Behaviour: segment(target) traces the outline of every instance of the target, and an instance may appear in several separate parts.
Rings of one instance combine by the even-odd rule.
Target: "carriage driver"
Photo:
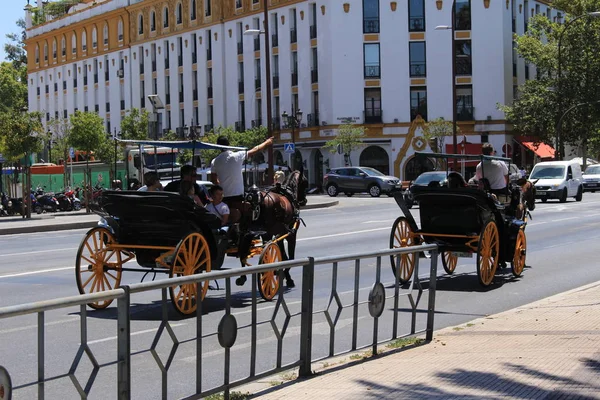
[[[481,183],[483,178],[487,179],[490,185],[491,192],[497,194],[507,194],[508,176],[508,168],[505,162],[498,160],[488,160],[486,159],[479,163],[476,168],[476,179]],[[490,143],[484,143],[482,146],[482,155],[493,156],[494,150]]]
[[[231,211],[236,210],[246,216],[250,216],[250,210],[248,206],[244,201],[244,193],[245,189],[242,168],[244,160],[263,150],[267,147],[273,144],[273,137],[270,137],[262,143],[247,151],[242,151],[222,150],[221,154],[212,160],[211,165],[211,179],[213,183],[222,186],[224,195],[223,202],[227,204]],[[228,138],[224,136],[220,136],[217,140],[218,145],[226,146],[230,145]],[[232,212],[229,222],[235,223],[239,217]]]

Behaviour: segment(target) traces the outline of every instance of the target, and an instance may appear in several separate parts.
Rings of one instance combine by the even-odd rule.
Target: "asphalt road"
[[[459,259],[459,265],[453,277],[446,276],[439,264],[435,325],[437,329],[516,307],[600,279],[596,258],[596,244],[600,236],[600,194],[585,194],[583,202],[538,204],[527,229],[527,267],[521,279],[513,279],[509,269],[502,271],[490,288],[484,289],[478,284],[474,259]],[[78,231],[4,236],[0,238],[0,307],[10,305],[77,294],[73,268],[76,249],[85,231]],[[391,224],[400,212],[393,199],[385,197],[374,199],[359,196],[350,198],[340,197],[340,206],[326,209],[307,210],[302,214],[307,226],[300,229],[297,256],[330,256],[387,248]],[[160,398],[160,371],[151,354],[143,351],[150,348],[160,321],[160,292],[136,294],[132,300],[132,335],[134,398]],[[0,321],[0,365],[7,367],[16,385],[34,379],[36,369],[36,316]],[[79,309],[73,308],[46,313],[46,366],[48,375],[67,373],[73,361],[79,341]],[[181,319],[169,308],[174,333],[182,343],[177,350],[169,375],[169,399],[194,392],[195,345],[184,342],[195,335],[195,319]],[[100,364],[112,361],[116,344],[115,306],[106,311],[88,311],[88,339],[93,353]],[[267,321],[258,327],[257,371],[273,368],[277,361],[277,343],[269,322],[274,308],[274,303],[260,303],[259,321]],[[203,384],[210,388],[222,381],[223,351],[214,335],[203,340]],[[247,376],[250,361],[249,328],[242,328],[239,332],[232,354],[232,380]],[[331,265],[317,266],[315,282],[315,310],[325,309],[331,292]],[[210,292],[206,306],[203,333],[214,332],[223,314],[223,290]],[[329,348],[329,327],[323,314],[318,314],[314,321],[313,358],[326,356]],[[113,398],[116,367],[101,367],[90,398]],[[232,308],[240,327],[250,323],[248,283],[244,288],[233,288]],[[343,309],[336,326],[335,352],[349,349],[352,323],[352,309]],[[354,280],[354,264],[339,265],[337,289],[342,304],[351,303]],[[299,317],[292,317],[287,328],[282,355],[283,363],[294,360],[298,353]],[[368,260],[361,265],[360,298],[365,301],[375,277],[375,260]],[[59,392],[62,399],[78,398],[69,378],[46,384],[49,395]],[[359,313],[359,344],[367,344],[372,336],[372,320],[362,306]],[[284,295],[291,314],[299,312],[300,282],[299,271],[293,271],[298,287]],[[389,336],[391,329],[390,302],[379,324],[382,337]],[[162,335],[156,350],[164,363],[167,359],[171,344],[167,335]],[[84,383],[91,370],[89,361],[84,361],[75,374]],[[393,283],[388,260],[381,262],[382,282]],[[35,388],[27,388],[16,394],[16,399],[33,397]],[[124,274],[124,283],[139,282],[140,275]],[[410,322],[407,315],[400,319],[400,332],[405,332]],[[284,326],[283,313],[279,312],[275,320],[279,330]],[[423,329],[425,313],[418,313],[417,327]],[[422,259],[421,275],[425,277],[428,260]],[[399,308],[408,308],[408,300],[404,296]],[[237,267],[235,259],[229,259],[226,266]],[[419,309],[426,309],[426,299],[421,299]],[[336,309],[334,304],[330,310],[334,317]],[[418,207],[412,212],[418,218]]]

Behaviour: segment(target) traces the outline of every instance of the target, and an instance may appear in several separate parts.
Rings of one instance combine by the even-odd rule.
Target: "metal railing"
[[[390,340],[424,334],[427,342],[433,339],[438,249],[436,245],[422,245],[339,256],[309,258],[140,283],[92,294],[0,308],[0,319],[6,327],[10,317],[18,329],[35,329],[38,335],[29,339],[37,342],[37,354],[33,357],[1,357],[14,386],[6,388],[17,396],[38,399],[62,397],[73,385],[81,398],[87,398],[95,383],[106,396],[122,399],[147,398],[150,390],[153,398],[173,398],[198,399],[222,391],[228,399],[231,389],[282,371],[299,367],[299,377],[312,375],[311,363],[331,357],[367,348],[376,356],[381,344]],[[167,291],[173,286],[223,281],[224,296],[209,297],[198,304],[194,318],[170,320]],[[257,296],[257,274],[276,270],[283,282],[283,269],[302,272],[300,300],[280,286],[275,303],[259,303]],[[382,262],[394,257],[397,266],[401,258],[411,254],[414,261],[414,271],[409,283],[401,285],[397,276],[392,282],[382,282]],[[150,316],[149,322],[156,321],[156,329],[132,332],[132,320],[137,326],[140,322],[138,296],[155,295],[160,292],[160,316]],[[61,322],[47,321],[47,317],[57,317],[60,313],[49,312],[76,306],[79,313],[66,310],[80,330],[56,331],[55,326]],[[252,288],[245,301],[239,303],[239,293],[232,295],[232,279],[242,274],[251,276]],[[116,299],[116,309],[88,312],[86,304]],[[419,253],[431,252],[429,272],[425,278],[419,275]],[[98,321],[116,329],[116,336],[97,340]],[[61,367],[51,353],[57,351],[62,355],[75,353],[69,365]],[[332,283],[327,291],[315,287],[315,278]],[[36,318],[36,322],[24,327],[20,325],[27,316]],[[19,350],[5,342],[4,348],[16,355]],[[45,345],[53,334],[60,339],[51,346]],[[241,366],[249,370],[242,375],[235,369]],[[157,364],[152,372],[144,362]],[[177,385],[170,386],[170,379],[176,379]],[[31,336],[17,333],[25,339]],[[331,274],[325,274],[329,265]],[[351,278],[341,281],[340,276]]]

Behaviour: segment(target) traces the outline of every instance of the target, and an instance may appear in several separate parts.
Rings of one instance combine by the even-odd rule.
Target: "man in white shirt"
[[[498,160],[484,160],[483,163],[479,163],[476,168],[476,179],[481,182],[483,178],[487,179],[490,185],[491,191],[501,193],[506,191],[508,180],[508,168],[505,162]],[[482,154],[490,156],[494,153],[494,149],[490,143],[484,143],[482,146]]]
[[[244,189],[245,191],[242,169],[243,163],[246,158],[250,158],[257,153],[273,143],[273,137],[271,137],[259,145],[247,151],[242,151],[222,150],[221,154],[212,160],[211,165],[211,179],[213,183],[222,186],[224,195],[223,202],[228,205],[230,209],[237,209],[244,215],[249,215],[250,212],[248,207],[244,207]],[[224,136],[220,136],[217,140],[218,145],[226,146],[230,145],[228,138]],[[238,221],[231,220],[232,224]]]

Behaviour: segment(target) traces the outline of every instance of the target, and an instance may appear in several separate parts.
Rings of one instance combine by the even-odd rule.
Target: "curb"
[[[301,206],[301,210],[315,209],[323,208],[326,208],[338,205],[340,201],[332,201],[328,202],[315,204],[308,204],[302,207]]]

